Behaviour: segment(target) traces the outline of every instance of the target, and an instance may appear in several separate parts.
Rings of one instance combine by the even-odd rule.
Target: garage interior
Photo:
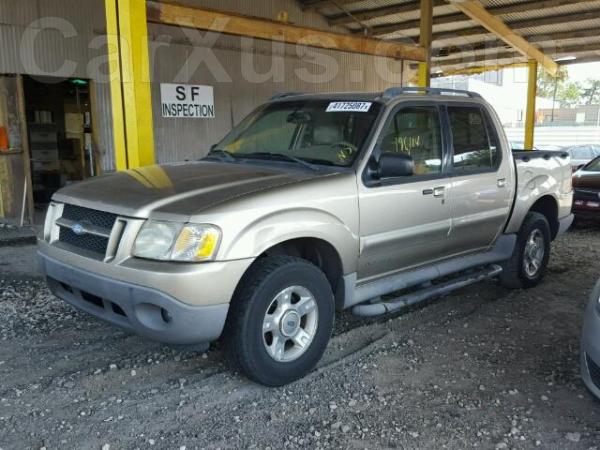
[[[24,88],[28,138],[30,154],[33,200],[37,211],[45,211],[53,193],[60,188],[74,182],[83,180],[95,174],[94,161],[92,146],[92,126],[89,81],[77,78],[68,80],[35,78],[24,76]]]

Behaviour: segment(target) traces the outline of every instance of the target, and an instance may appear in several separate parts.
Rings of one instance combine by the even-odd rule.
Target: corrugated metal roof
[[[568,54],[587,59],[596,57],[600,61],[600,31],[596,35],[592,30],[600,28],[600,0],[574,0],[570,2],[549,2],[542,8],[539,1],[531,0],[480,0],[483,5],[502,19],[518,33],[534,44],[542,45],[548,54],[554,57],[564,56],[560,49],[577,49]],[[419,34],[419,2],[412,0],[365,0],[361,1],[343,0],[320,1],[315,6],[315,0],[299,0],[300,3],[309,4],[327,19],[354,32],[360,32],[366,25],[375,36],[385,39],[417,42]],[[500,47],[497,38],[474,21],[464,16],[452,5],[437,2],[434,8],[434,49],[458,47],[466,49],[461,53],[454,50],[445,58],[439,58],[440,64],[445,60],[456,60],[459,56],[465,61],[463,67],[475,64],[505,64],[516,58],[504,58],[500,60],[489,50],[470,50],[468,46],[480,47],[486,43],[495,42],[494,46],[506,55],[507,49]],[[407,5],[413,4],[415,9],[398,13],[388,7]],[[360,15],[360,22],[340,18],[347,13]],[[476,59],[489,54],[489,59],[468,64],[469,58]],[[524,58],[518,55],[515,62],[521,62]],[[569,32],[578,33],[573,37],[568,37]]]

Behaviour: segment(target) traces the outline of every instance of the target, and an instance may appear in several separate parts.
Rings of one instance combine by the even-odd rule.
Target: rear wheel
[[[540,282],[543,277],[545,269],[548,263],[550,251],[550,227],[546,218],[542,214],[530,211],[527,215],[518,233],[516,246],[510,259],[503,264],[503,271],[500,276],[500,280],[503,285],[510,288],[528,288],[536,286]]]
[[[250,379],[269,386],[280,386],[300,378],[313,369],[321,357],[328,343],[332,330],[335,310],[332,289],[327,279],[321,270],[309,262],[299,258],[284,256],[262,258],[252,266],[239,285],[231,305],[226,333],[231,353],[242,370]]]

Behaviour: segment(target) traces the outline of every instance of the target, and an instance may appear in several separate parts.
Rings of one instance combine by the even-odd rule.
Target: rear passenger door
[[[457,253],[477,251],[489,247],[501,232],[509,214],[514,190],[512,178],[512,170],[509,164],[513,164],[512,158],[504,158],[497,134],[490,115],[482,106],[471,104],[450,104],[446,107],[451,136],[450,141],[452,160],[451,168],[452,174],[451,190],[452,194],[452,220],[450,237]]]

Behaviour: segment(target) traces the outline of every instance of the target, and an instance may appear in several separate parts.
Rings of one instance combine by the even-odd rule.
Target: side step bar
[[[393,299],[371,303],[359,304],[352,308],[352,313],[359,316],[371,317],[393,312],[408,306],[417,304],[435,296],[446,294],[458,289],[499,275],[502,271],[502,267],[494,264],[483,268],[479,270],[450,280],[446,282],[424,288],[418,291],[397,297]]]

